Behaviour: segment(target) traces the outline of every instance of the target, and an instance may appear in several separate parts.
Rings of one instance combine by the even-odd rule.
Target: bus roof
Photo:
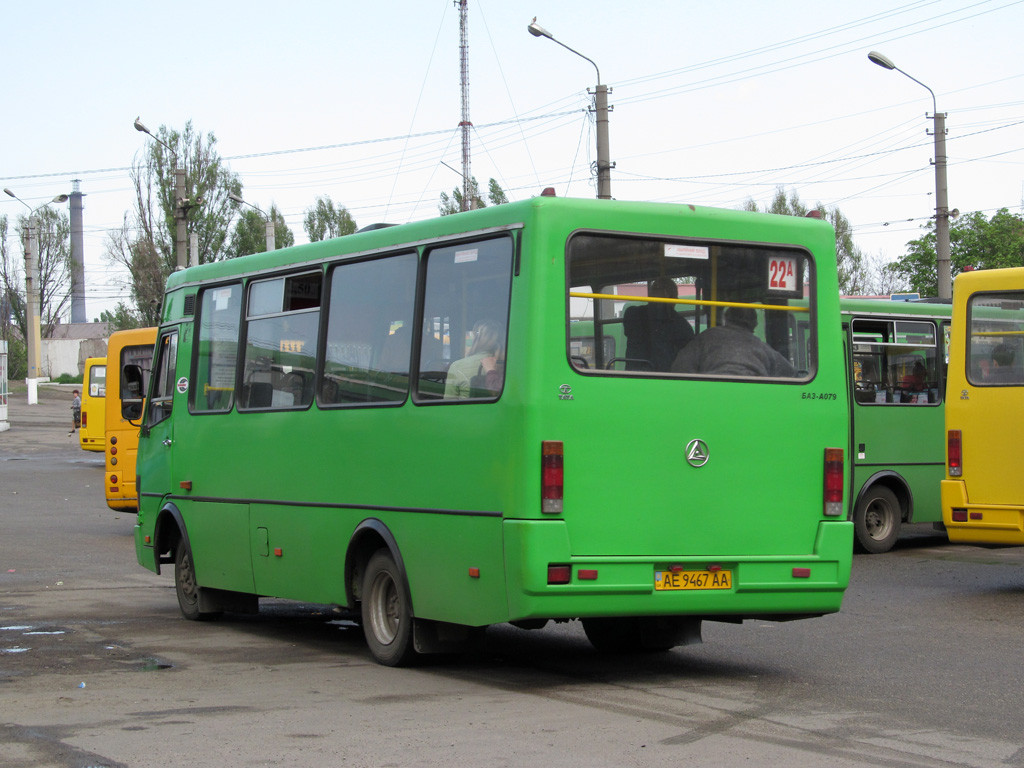
[[[823,238],[834,238],[834,231],[828,222],[815,219],[679,204],[537,196],[527,200],[410,223],[373,228],[338,238],[196,266],[172,273],[167,282],[167,292],[186,285],[310,262],[315,263],[338,257],[372,253],[379,250],[473,232],[512,227],[540,218],[571,216],[573,221],[592,221],[592,229],[615,231],[616,225],[609,215],[620,215],[629,219],[633,231],[643,230],[652,234],[679,235],[679,217],[687,217],[700,222],[701,236],[712,239],[734,240],[745,236],[742,230],[756,226],[762,238],[777,230],[780,243],[795,238],[795,244],[826,242]]]

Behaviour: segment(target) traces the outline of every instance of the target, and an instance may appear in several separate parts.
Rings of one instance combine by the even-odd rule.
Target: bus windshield
[[[814,357],[807,318],[811,271],[809,260],[801,250],[738,244],[720,244],[579,233],[569,243],[570,315],[575,327],[570,344],[570,361],[578,371],[606,375],[672,375],[742,379],[785,379],[805,381],[813,377]]]

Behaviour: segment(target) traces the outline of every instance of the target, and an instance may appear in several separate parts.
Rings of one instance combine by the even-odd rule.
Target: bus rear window
[[[1024,291],[975,293],[968,301],[967,312],[968,335],[966,348],[967,380],[975,386],[1024,386]]]
[[[815,356],[808,292],[813,275],[810,257],[802,250],[770,246],[628,237],[602,234],[578,234],[569,242],[569,360],[580,373],[662,377],[674,375],[705,378],[806,380],[812,376]]]

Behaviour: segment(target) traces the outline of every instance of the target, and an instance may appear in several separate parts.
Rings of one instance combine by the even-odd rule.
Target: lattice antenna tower
[[[460,28],[460,73],[461,95],[461,120],[460,124],[462,139],[462,157],[463,191],[461,210],[466,211],[474,207],[472,198],[470,160],[470,132],[472,125],[470,118],[469,102],[468,51],[468,32],[467,9],[468,0],[455,0],[455,5],[459,8]]]

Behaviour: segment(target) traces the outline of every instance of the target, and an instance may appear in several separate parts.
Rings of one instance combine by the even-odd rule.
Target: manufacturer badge
[[[709,458],[709,453],[707,445],[702,439],[693,439],[686,445],[686,459],[689,464],[694,467],[701,467],[705,465]]]
[[[176,383],[177,391],[181,394],[185,394],[188,390],[188,381],[187,377],[180,377]]]

